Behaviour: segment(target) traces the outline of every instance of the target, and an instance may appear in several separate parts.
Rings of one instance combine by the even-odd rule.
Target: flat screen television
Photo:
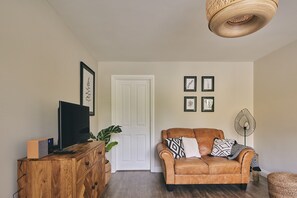
[[[58,118],[59,122],[58,142],[59,150],[62,151],[66,148],[72,145],[79,143],[86,142],[90,137],[89,107],[84,106],[77,104],[61,101],[59,101]]]

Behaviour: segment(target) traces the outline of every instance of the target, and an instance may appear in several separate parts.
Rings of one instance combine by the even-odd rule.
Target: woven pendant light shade
[[[266,25],[272,18],[276,12],[278,5],[279,0],[206,0],[206,11],[208,22],[209,29],[216,34],[223,37],[231,38],[243,36],[250,34],[260,29]]]

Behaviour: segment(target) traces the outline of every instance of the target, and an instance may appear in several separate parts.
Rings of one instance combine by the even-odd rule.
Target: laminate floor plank
[[[113,174],[109,183],[106,187],[104,192],[101,197],[104,198],[269,198],[268,191],[267,182],[266,178],[260,176],[260,182],[255,182],[251,181],[248,185],[246,192],[242,190],[236,185],[176,185],[172,192],[168,192],[166,189],[162,173],[152,173],[148,171],[120,171]]]

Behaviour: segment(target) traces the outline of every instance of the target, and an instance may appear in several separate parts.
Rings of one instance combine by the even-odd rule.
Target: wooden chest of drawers
[[[25,158],[18,160],[18,185],[20,190],[19,195],[20,198],[24,197],[33,198],[37,197],[50,198],[66,197],[77,198],[85,197],[92,198],[100,197],[104,189],[105,183],[105,172],[104,168],[105,162],[105,149],[104,142],[99,142],[95,141],[81,144],[74,145],[67,150],[75,151],[75,154],[70,154],[58,155],[52,154],[38,160],[29,160]]]

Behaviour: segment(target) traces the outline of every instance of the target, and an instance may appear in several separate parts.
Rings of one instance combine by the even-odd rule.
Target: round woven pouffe
[[[272,173],[267,176],[268,184],[268,189],[270,198],[296,198],[297,196],[297,174],[281,172],[274,172],[276,173]]]

